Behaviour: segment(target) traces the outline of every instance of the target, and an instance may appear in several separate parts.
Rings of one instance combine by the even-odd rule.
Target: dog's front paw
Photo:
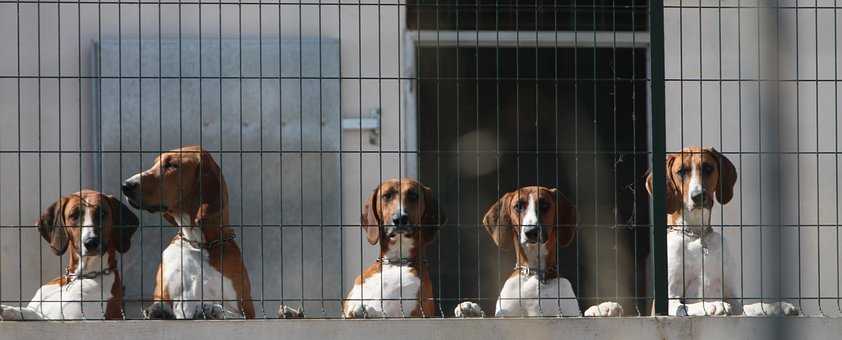
[[[723,316],[731,314],[731,306],[729,303],[721,301],[717,301],[713,302],[704,302],[704,308],[706,315],[713,316]]]
[[[278,318],[289,319],[296,319],[304,317],[303,309],[295,309],[286,305],[280,305],[278,311]]]
[[[197,306],[197,310],[194,314],[194,319],[199,319],[220,320],[225,319],[225,310],[222,305],[219,304],[203,303]]]
[[[675,306],[675,316],[686,316],[690,315],[690,312],[688,310],[687,305],[686,305],[682,303],[681,305]]]
[[[158,301],[160,302],[155,302],[143,311],[144,319],[150,320],[148,319],[170,320],[177,319],[170,305],[166,303]]]
[[[794,305],[788,302],[781,302],[780,305],[781,310],[783,315],[786,316],[797,316],[801,314],[800,309]]]
[[[623,316],[624,311],[621,305],[615,302],[604,302],[597,305],[592,306],[585,311],[584,316],[589,317],[616,317]]]
[[[383,314],[378,310],[371,306],[368,306],[364,304],[359,304],[354,307],[345,317],[354,319],[377,318],[382,318]]]
[[[787,302],[781,302],[779,303],[756,303],[745,305],[743,308],[743,315],[748,316],[796,316],[800,314],[800,310],[795,306]]]
[[[4,306],[0,305],[0,320],[4,321],[23,320],[22,314],[19,309],[14,307]]]
[[[472,318],[483,317],[485,316],[484,312],[478,304],[471,302],[467,301],[461,303],[455,307],[454,312],[455,317],[460,318]]]

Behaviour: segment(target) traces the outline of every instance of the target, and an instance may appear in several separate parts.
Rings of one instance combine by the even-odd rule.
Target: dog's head
[[[137,216],[125,205],[114,197],[90,190],[84,190],[61,198],[50,206],[42,213],[37,222],[38,228],[41,235],[50,245],[53,252],[57,255],[63,255],[69,247],[73,256],[99,256],[115,250],[122,253],[128,251],[131,245],[131,238],[138,226],[139,222]]]
[[[369,243],[373,245],[380,242],[382,250],[388,249],[395,244],[424,246],[432,240],[436,234],[440,225],[445,223],[446,219],[440,211],[431,189],[414,180],[406,179],[392,179],[382,182],[373,192],[364,205],[361,216],[362,226]]]
[[[188,214],[194,219],[193,223],[200,226],[206,217],[220,214],[227,203],[227,188],[223,177],[220,168],[209,153],[197,146],[188,146],[182,148],[166,152],[158,156],[150,168],[125,180],[122,186],[122,191],[132,206],[152,212],[165,212],[171,214]]]
[[[521,188],[505,194],[487,210],[483,218],[483,225],[494,241],[500,248],[508,248],[514,244],[519,248],[525,248],[537,245],[554,245],[558,242],[561,247],[569,245],[575,237],[576,231],[576,214],[575,209],[572,205],[558,190],[537,186]]]
[[[666,158],[666,184],[665,193],[667,213],[671,214],[683,210],[690,212],[708,210],[712,209],[714,196],[722,205],[727,203],[733,198],[733,189],[738,177],[736,169],[729,159],[713,148],[687,147],[679,152],[670,154]],[[646,187],[648,192],[652,194],[652,177],[651,170],[647,177]]]

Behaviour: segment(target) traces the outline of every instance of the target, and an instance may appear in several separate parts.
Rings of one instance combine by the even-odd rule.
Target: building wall
[[[400,167],[394,154],[378,155],[370,151],[406,149],[399,139],[398,120],[406,120],[399,93],[403,59],[402,42],[404,22],[403,8],[390,1],[350,6],[348,2],[306,2],[302,5],[265,5],[203,4],[200,9],[198,4],[51,4],[0,4],[0,39],[5,46],[0,52],[0,148],[0,192],[0,224],[5,226],[32,225],[42,210],[62,195],[84,188],[95,188],[113,195],[118,195],[119,181],[100,182],[96,175],[106,169],[98,169],[95,155],[97,137],[96,94],[92,77],[96,75],[95,42],[103,40],[170,39],[278,39],[319,38],[338,40],[341,64],[340,111],[342,117],[368,116],[370,111],[380,108],[382,115],[382,127],[379,137],[372,144],[369,131],[347,130],[342,135],[341,185],[326,189],[325,195],[341,198],[342,224],[358,225],[361,200],[383,178],[408,175]],[[43,281],[58,276],[63,270],[63,264],[44,245],[34,228],[4,228],[0,232],[0,269],[4,274],[0,280],[0,297],[5,301],[28,300]],[[377,254],[366,243],[360,252],[361,234],[356,227],[345,228],[342,239],[347,246],[341,257],[349,271],[343,274],[344,292],[358,272],[359,263],[369,263]],[[254,203],[247,196],[238,203],[232,200],[232,210]],[[135,256],[138,246],[126,256]],[[153,220],[154,215],[144,215],[146,220]]]
[[[836,298],[839,294],[838,262],[838,181],[837,92],[833,80],[837,78],[835,64],[838,41],[834,3],[781,1],[778,8],[770,8],[762,1],[721,2],[726,8],[719,9],[720,1],[702,1],[693,2],[665,1],[665,9],[667,151],[679,151],[683,146],[698,145],[714,147],[723,152],[737,167],[739,176],[732,202],[714,209],[712,222],[725,226],[722,230],[739,277],[730,278],[747,297],[783,297],[802,306],[806,314],[837,313]]]

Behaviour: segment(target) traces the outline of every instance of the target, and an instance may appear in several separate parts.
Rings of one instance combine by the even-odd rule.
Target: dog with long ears
[[[361,216],[362,228],[368,241],[372,245],[379,244],[380,254],[377,260],[356,278],[354,285],[343,303],[343,316],[348,318],[412,317],[432,317],[435,312],[432,284],[424,261],[423,250],[435,236],[440,225],[444,224],[446,219],[440,212],[431,189],[412,179],[389,179],[378,185],[364,205]]]
[[[189,146],[166,152],[156,158],[152,167],[127,179],[123,184],[122,190],[132,206],[152,212],[160,212],[169,223],[179,227],[179,231],[162,254],[162,261],[157,270],[153,298],[156,302],[145,311],[147,318],[180,319],[207,318],[254,318],[255,312],[250,292],[250,281],[240,250],[235,240],[235,232],[229,225],[228,195],[227,186],[220,168],[209,153],[198,146]]]
[[[760,302],[741,306],[735,280],[741,276],[735,269],[732,256],[725,254],[726,245],[724,237],[711,227],[711,214],[715,200],[724,205],[731,201],[738,176],[736,168],[730,160],[715,149],[693,146],[668,155],[665,162],[666,170],[665,202],[667,213],[667,248],[669,315],[718,315],[741,314],[749,316],[780,315],[797,315],[800,311],[788,302],[766,303]],[[647,175],[646,187],[651,196],[653,179],[651,172]]]
[[[516,266],[504,284],[496,304],[496,317],[545,316],[582,316],[579,305],[572,286],[569,281],[559,275],[556,259],[556,247],[567,247],[576,236],[576,210],[572,205],[558,190],[537,186],[520,188],[505,194],[488,209],[483,218],[484,227],[498,247],[505,249],[514,249],[516,256]],[[623,312],[622,307],[614,302],[605,302],[588,308],[584,316],[621,316]],[[483,315],[478,305],[471,302],[462,302],[454,311],[456,316],[476,317]]]
[[[0,317],[4,320],[27,320],[38,319],[61,320],[96,319],[123,319],[123,286],[117,264],[117,253],[125,253],[131,248],[131,239],[138,226],[138,218],[131,210],[114,197],[91,190],[83,190],[59,199],[43,212],[37,222],[38,230],[55,255],[61,256],[69,251],[68,263],[65,274],[48,282],[38,289],[30,303],[25,307],[0,306]]]

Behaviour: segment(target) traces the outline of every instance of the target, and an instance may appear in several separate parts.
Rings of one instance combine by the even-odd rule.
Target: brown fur
[[[514,207],[520,199],[528,202],[530,198],[535,197],[549,205],[545,211],[541,212],[540,220],[544,227],[550,227],[547,233],[547,239],[544,243],[549,254],[555,254],[557,244],[562,247],[568,246],[576,236],[576,210],[564,196],[560,194],[558,190],[535,186],[530,187],[524,187],[506,194],[489,207],[482,219],[483,226],[497,245],[502,248],[514,247],[518,265],[526,266],[526,256],[523,249],[518,241],[518,234],[520,234],[521,216]],[[556,256],[545,256],[546,268],[555,268]]]
[[[219,167],[210,154],[197,146],[189,146],[164,153],[157,157],[152,167],[141,176],[140,189],[143,200],[141,206],[163,211],[164,218],[175,226],[175,215],[188,214],[195,226],[201,227],[206,243],[234,234],[234,230],[229,227],[228,195],[226,183]],[[240,301],[240,309],[247,318],[254,318],[255,312],[250,293],[250,280],[243,261],[240,250],[235,241],[229,240],[222,246],[209,249],[210,265],[231,280]],[[156,286],[153,296],[154,300],[172,304],[171,299],[167,292],[161,269],[163,263],[159,266],[156,276]]]
[[[83,190],[61,198],[44,211],[37,222],[41,235],[51,246],[56,255],[63,255],[68,248],[70,252],[69,261],[67,268],[67,272],[75,272],[80,261],[81,233],[81,217],[75,216],[74,212],[80,210],[83,204],[99,207],[101,214],[102,240],[108,240],[104,250],[110,255],[106,269],[112,269],[114,277],[114,283],[111,289],[112,297],[107,301],[105,319],[123,319],[122,308],[123,288],[116,263],[116,254],[128,252],[131,244],[131,238],[137,228],[139,222],[136,216],[128,208],[115,198],[92,190]],[[47,284],[65,285],[72,281],[68,275],[64,275],[48,282]]]
[[[410,223],[422,228],[413,234],[415,247],[410,250],[412,272],[418,276],[421,282],[421,290],[418,299],[418,307],[410,314],[415,317],[429,317],[434,315],[435,307],[431,281],[423,261],[423,250],[435,237],[439,225],[445,223],[446,219],[440,212],[431,189],[414,180],[405,178],[385,180],[373,192],[364,205],[361,215],[361,225],[366,234],[368,242],[373,245],[380,242],[380,257],[384,256],[391,246],[396,246],[395,241],[389,240],[383,229],[383,216],[390,216],[402,205],[409,217]],[[355,279],[355,285],[360,285],[368,278],[382,271],[382,266],[380,262],[375,262]]]
[[[521,226],[521,214],[515,208],[519,200],[524,200],[528,203],[530,198],[537,197],[539,201],[549,205],[539,216],[542,226],[548,227],[547,238],[544,243],[547,248],[548,254],[555,254],[557,245],[565,248],[572,242],[576,234],[576,214],[575,209],[572,205],[558,190],[537,186],[521,188],[505,194],[489,208],[483,218],[483,225],[494,241],[501,248],[515,247],[518,266],[528,266],[526,255],[518,239]],[[546,256],[544,260],[548,273],[555,273],[556,263],[556,256]],[[517,275],[519,271],[514,271],[511,275]]]
[[[732,162],[726,157],[713,148],[703,148],[694,146],[682,149],[680,152],[667,155],[666,160],[666,188],[665,199],[668,218],[668,224],[672,224],[681,216],[684,196],[688,189],[690,182],[689,177],[685,181],[680,174],[683,168],[687,176],[695,169],[700,172],[704,164],[713,168],[709,174],[702,173],[702,185],[704,186],[706,196],[705,201],[712,204],[714,195],[718,202],[725,205],[733,198],[733,188],[738,177],[736,169]],[[653,178],[650,170],[647,176],[646,187],[647,191],[652,195],[652,184]]]

